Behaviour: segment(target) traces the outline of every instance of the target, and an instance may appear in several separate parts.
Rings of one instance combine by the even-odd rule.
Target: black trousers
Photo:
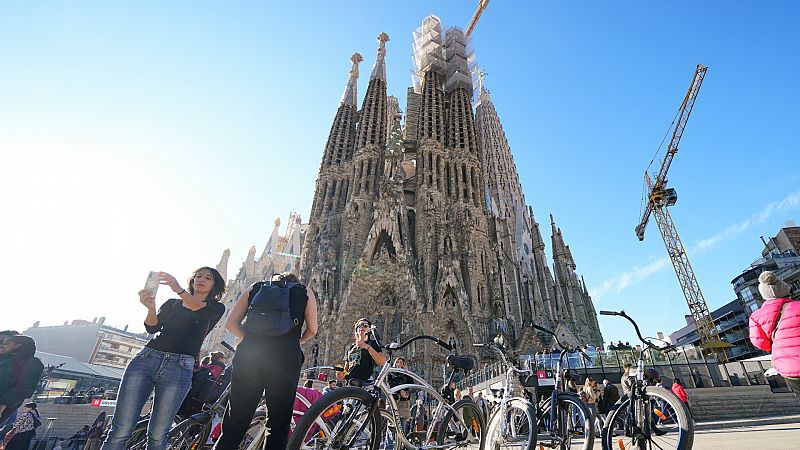
[[[250,338],[246,337],[238,347],[233,363],[233,371],[229,401],[222,424],[222,433],[214,448],[216,450],[236,450],[241,442],[250,424],[263,393],[265,397],[268,413],[267,427],[271,430],[264,449],[284,450],[287,444],[296,389],[303,360],[303,356],[296,336],[269,337]]]
[[[28,450],[32,439],[35,435],[35,430],[31,430],[24,432],[15,434],[13,438],[7,443],[6,448],[8,450]]]

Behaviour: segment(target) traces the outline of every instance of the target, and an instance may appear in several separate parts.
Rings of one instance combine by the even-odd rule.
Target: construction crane
[[[488,5],[490,0],[479,0],[479,4],[471,20],[466,29],[465,34],[466,37],[469,37],[474,29],[481,15],[484,11]]]
[[[646,205],[640,221],[635,230],[639,241],[644,240],[644,234],[651,212],[654,216],[679,282],[697,329],[702,348],[708,353],[715,354],[720,362],[728,361],[725,348],[732,346],[721,340],[695,275],[668,208],[676,203],[677,195],[674,188],[667,188],[667,174],[674,158],[678,151],[678,146],[708,68],[698,64],[691,83],[677,114],[672,135],[660,168],[654,180],[645,170],[645,178],[647,189]]]

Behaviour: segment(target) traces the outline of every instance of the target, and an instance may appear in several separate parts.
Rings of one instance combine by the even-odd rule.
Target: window
[[[740,293],[742,300],[746,303],[753,302],[754,298],[752,291],[748,288],[746,288],[742,290],[741,289]]]

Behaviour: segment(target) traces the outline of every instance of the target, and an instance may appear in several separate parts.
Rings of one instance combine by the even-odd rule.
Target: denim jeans
[[[117,403],[112,421],[112,426],[108,436],[100,450],[123,450],[134,429],[143,407],[154,389],[155,395],[147,432],[147,450],[164,450],[167,445],[167,435],[176,414],[191,386],[194,364],[194,356],[164,352],[145,347],[130,362],[124,373],[119,390]]]

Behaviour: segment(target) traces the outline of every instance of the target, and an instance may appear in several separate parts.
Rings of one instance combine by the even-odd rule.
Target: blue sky
[[[296,210],[307,218],[322,150],[355,50],[364,55],[358,92],[363,95],[380,31],[389,33],[387,60],[389,92],[404,101],[411,70],[411,32],[429,12],[439,15],[447,25],[466,26],[477,2],[239,2],[2,2],[0,8],[0,146],[3,162],[0,244],[5,251],[0,268],[13,278],[3,300],[15,304],[11,313],[0,316],[0,328],[26,328],[37,319],[46,324],[104,315],[111,324],[142,329],[143,310],[136,298],[149,270],[168,270],[183,280],[196,266],[216,264],[223,249],[232,249],[231,272],[236,271],[251,244],[263,248],[275,219]],[[666,255],[654,223],[641,244],[633,233],[639,217],[643,173],[679,106],[697,62],[710,67],[669,177],[680,198],[672,213],[712,310],[735,298],[729,282],[761,252],[760,236],[774,235],[788,219],[800,220],[800,175],[797,170],[798,39],[796,32],[800,9],[795,2],[514,2],[494,0],[482,17],[471,42],[513,150],[525,194],[545,230],[550,212],[555,215],[599,309],[626,309],[649,334],[680,328],[688,311],[670,266],[658,261]],[[606,339],[631,339],[633,333],[618,320],[603,318],[600,323]]]

